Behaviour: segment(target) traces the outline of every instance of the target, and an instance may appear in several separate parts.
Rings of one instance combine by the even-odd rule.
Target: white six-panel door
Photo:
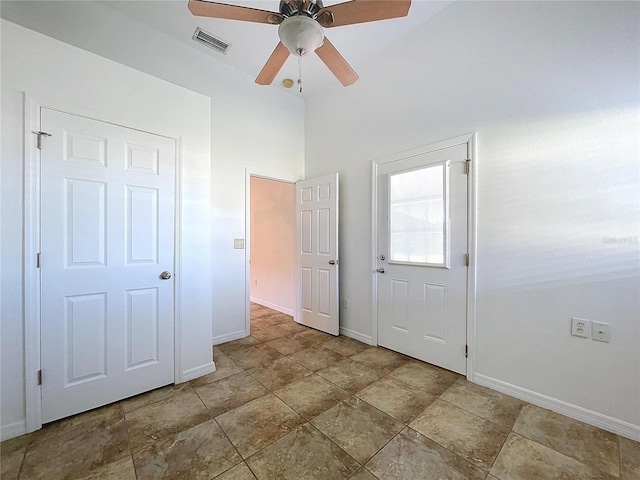
[[[300,323],[334,335],[339,335],[338,272],[338,173],[327,176],[296,182],[296,278],[298,318]]]
[[[174,382],[173,279],[161,279],[162,272],[174,272],[175,140],[43,108],[41,112],[41,129],[53,135],[42,142],[41,167],[41,311],[42,419],[45,423]]]
[[[466,263],[467,245],[467,176],[464,172],[468,149],[465,144],[378,165],[378,270],[377,274],[378,294],[378,341],[380,345],[459,373],[466,373],[465,347],[466,343],[467,269]]]

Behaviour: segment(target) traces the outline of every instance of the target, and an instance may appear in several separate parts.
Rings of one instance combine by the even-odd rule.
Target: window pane
[[[445,265],[445,199],[444,184],[445,166],[441,164],[434,166],[397,174],[390,175],[389,191],[390,205],[389,211],[390,245],[390,261],[416,263],[440,264]]]

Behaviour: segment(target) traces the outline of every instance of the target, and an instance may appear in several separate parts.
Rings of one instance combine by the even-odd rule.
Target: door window
[[[389,262],[394,263],[448,267],[449,233],[448,235],[449,213],[448,197],[449,193],[449,161],[426,167],[389,175]]]

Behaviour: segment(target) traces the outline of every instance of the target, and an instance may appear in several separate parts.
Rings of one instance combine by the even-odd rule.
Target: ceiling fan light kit
[[[325,8],[320,0],[280,0],[280,13],[240,6],[200,0],[189,0],[188,7],[192,15],[279,25],[278,33],[280,41],[256,79],[256,83],[263,85],[271,84],[290,54],[300,57],[314,51],[322,61],[344,86],[352,85],[359,78],[357,74],[324,35],[323,27],[327,28],[407,16],[412,0],[352,0]]]
[[[323,30],[319,23],[310,17],[299,15],[286,18],[280,25],[278,29],[278,34],[281,41],[291,54],[299,56],[303,56],[310,52],[314,52],[323,45],[324,35]]]

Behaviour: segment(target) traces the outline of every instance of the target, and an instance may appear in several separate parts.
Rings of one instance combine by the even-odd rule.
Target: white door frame
[[[40,193],[41,177],[39,168],[41,156],[37,146],[37,136],[33,133],[41,130],[40,115],[41,107],[127,128],[133,128],[101,117],[100,113],[92,110],[83,105],[72,104],[59,99],[45,99],[24,92],[24,252],[24,329],[26,432],[32,432],[42,427],[41,404],[41,387],[38,383],[38,372],[41,368],[41,314],[40,310],[41,292],[41,277],[37,262],[37,255],[40,250]],[[176,171],[174,241],[174,382],[179,383],[188,379],[183,378],[180,351],[180,292],[181,226],[181,198],[182,168],[184,153],[182,135],[170,126],[166,126],[162,132],[145,132],[176,140]]]
[[[462,135],[406,151],[376,159],[372,161],[371,183],[372,191],[372,225],[371,236],[372,242],[371,261],[372,283],[372,344],[378,346],[378,309],[377,304],[378,294],[377,275],[376,271],[378,263],[377,255],[378,249],[377,231],[378,227],[378,169],[380,165],[435,151],[466,144],[467,148],[467,159],[471,160],[467,183],[468,190],[467,201],[468,220],[467,229],[467,247],[470,258],[469,262],[467,282],[467,316],[466,323],[468,352],[467,363],[467,379],[473,382],[475,371],[476,317],[476,280],[477,236],[476,224],[477,202],[476,176],[477,162],[477,132]]]
[[[251,284],[250,261],[251,257],[250,253],[251,227],[250,229],[251,219],[251,187],[251,177],[256,177],[295,185],[300,179],[296,179],[290,176],[273,174],[273,172],[266,172],[260,169],[252,167],[245,167],[245,331],[235,338],[241,338],[250,334],[250,296]],[[298,306],[299,300],[296,293],[294,296],[294,322],[299,316]],[[230,337],[227,341],[235,339]]]

